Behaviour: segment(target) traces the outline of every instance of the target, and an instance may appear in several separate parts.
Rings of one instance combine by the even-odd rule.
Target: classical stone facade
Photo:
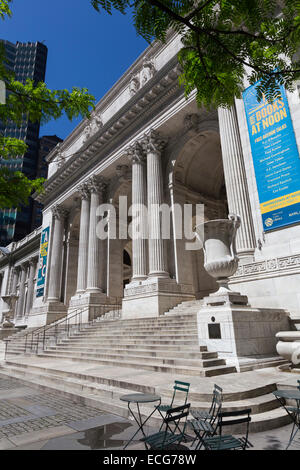
[[[180,39],[171,34],[166,45],[155,44],[145,51],[96,106],[90,121],[85,120],[48,156],[49,172],[44,193],[36,196],[36,200],[44,204],[43,224],[39,232],[29,238],[8,247],[10,255],[0,257],[1,294],[17,293],[19,297],[15,314],[16,325],[39,326],[83,309],[86,321],[115,305],[122,306],[122,318],[159,316],[186,300],[200,299],[217,289],[216,282],[205,272],[202,249],[186,249],[187,237],[181,237],[182,227],[175,216],[176,210],[192,205],[191,217],[194,221],[196,205],[204,204],[204,220],[224,218],[231,212],[241,216],[241,226],[237,235],[238,269],[230,282],[234,289],[247,296],[252,307],[285,308],[294,318],[300,315],[300,225],[295,225],[265,233],[262,226],[256,183],[243,103],[238,99],[233,108],[210,111],[197,107],[194,92],[187,100],[178,84],[179,68],[176,55],[180,47]],[[36,282],[38,246],[37,240],[41,232],[49,227],[50,234],[42,295]],[[297,94],[289,94],[290,109],[298,145],[300,141],[300,106]],[[161,216],[158,206],[164,205],[168,208],[170,217],[170,237],[164,238],[160,232]],[[98,235],[103,217],[106,221],[107,239]],[[131,238],[125,228],[128,224],[136,236]],[[135,215],[127,210],[133,204]]]

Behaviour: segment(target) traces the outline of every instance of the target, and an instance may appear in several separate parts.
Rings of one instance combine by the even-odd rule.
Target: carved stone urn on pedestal
[[[215,279],[219,286],[219,290],[204,299],[204,304],[220,304],[230,302],[230,303],[247,304],[247,296],[242,296],[237,292],[232,292],[228,285],[230,275],[234,275],[238,267],[238,257],[236,251],[236,233],[240,225],[240,217],[233,214],[229,214],[228,219],[218,219],[205,222],[196,226],[195,231],[196,236],[202,244],[204,252],[204,269]]]
[[[14,312],[15,304],[19,296],[15,294],[9,294],[11,295],[7,295],[1,296],[3,301],[3,307],[2,311],[3,317],[3,321],[0,327],[4,329],[9,328],[14,328],[14,323],[9,319],[14,316]]]

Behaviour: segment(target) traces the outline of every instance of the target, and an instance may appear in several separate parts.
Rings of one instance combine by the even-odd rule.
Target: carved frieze
[[[289,270],[295,270],[300,268],[300,254],[286,257],[274,258],[262,261],[245,264],[239,266],[237,271],[233,278],[234,279],[241,277],[251,276],[255,275],[273,273]]]

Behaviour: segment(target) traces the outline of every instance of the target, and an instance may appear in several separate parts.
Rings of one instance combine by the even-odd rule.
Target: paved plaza
[[[130,420],[74,401],[50,390],[41,390],[25,385],[21,381],[0,375],[0,450],[121,450],[134,433],[137,427]],[[291,429],[291,424],[280,428],[250,435],[250,440],[253,446],[252,450],[284,450],[287,444]],[[137,435],[137,439],[127,448],[134,450],[143,450],[145,446],[137,440],[141,435]],[[300,450],[300,435],[289,450]],[[146,428],[147,433],[154,432],[155,428]],[[184,448],[189,449],[191,443],[185,443]]]

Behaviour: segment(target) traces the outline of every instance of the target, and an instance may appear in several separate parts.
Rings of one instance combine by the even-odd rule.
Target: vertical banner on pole
[[[45,282],[46,275],[47,261],[48,250],[49,238],[50,227],[49,226],[44,229],[43,230],[41,234],[41,239],[39,259],[39,266],[38,273],[37,286],[36,297],[39,297],[44,295]]]
[[[259,82],[243,91],[243,96],[255,172],[264,231],[267,231],[293,224],[300,221],[300,160],[287,98],[284,87],[280,86],[280,97],[272,103],[267,102],[265,96],[259,104],[255,95]]]

